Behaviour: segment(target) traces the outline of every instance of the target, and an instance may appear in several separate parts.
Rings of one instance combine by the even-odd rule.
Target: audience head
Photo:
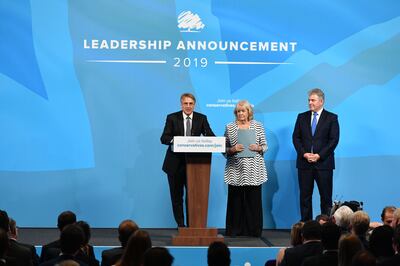
[[[60,214],[59,213],[57,227],[58,227],[60,231],[62,231],[64,227],[68,225],[73,224],[76,222],[76,214],[71,211],[65,211]]]
[[[84,221],[79,221],[75,224],[77,225],[81,228],[84,233],[84,245],[88,245],[89,241],[91,237],[91,232],[90,227],[88,223]]]
[[[348,230],[350,226],[350,223],[353,212],[350,207],[346,206],[341,206],[334,212],[333,217],[335,221],[336,224],[341,228],[345,230]]]
[[[16,221],[10,217],[9,220],[9,235],[11,238],[15,238],[16,239],[18,235],[18,231],[16,223]]]
[[[143,257],[145,252],[152,247],[152,243],[149,234],[145,231],[141,230],[137,230],[129,239],[127,245],[121,258],[120,266],[139,266],[143,264]]]
[[[350,266],[353,258],[355,254],[363,249],[363,246],[361,242],[357,236],[352,234],[348,234],[342,236],[339,241],[338,258],[338,266]]]
[[[302,230],[304,223],[305,222],[299,222],[294,224],[293,223],[291,230],[290,236],[290,240],[291,244],[293,247],[302,244]]]
[[[341,230],[339,226],[332,222],[327,222],[321,226],[321,241],[323,246],[325,250],[334,250],[338,249],[338,244],[341,234]]]
[[[172,256],[166,248],[162,247],[154,247],[147,250],[144,255],[144,261],[143,266],[171,266],[174,260],[173,256]]]
[[[207,261],[209,266],[229,266],[231,262],[230,255],[230,251],[228,247],[227,247],[225,243],[216,241],[216,242],[211,243],[209,247],[208,246]]]
[[[319,214],[321,215],[317,215],[315,219],[318,222],[322,225],[327,222],[329,221],[329,216],[325,214]]]
[[[393,219],[391,225],[394,228],[398,225],[400,224],[400,208],[396,208],[396,209],[393,213]]]
[[[82,229],[78,225],[74,224],[70,224],[65,226],[60,235],[60,244],[62,253],[66,254],[70,254],[72,255],[76,253],[84,243],[84,233]]]
[[[376,258],[369,252],[365,250],[363,250],[358,252],[354,255],[351,266],[375,266],[376,264]]]
[[[384,225],[374,229],[369,239],[369,248],[373,255],[378,258],[381,257],[389,257],[395,254],[392,245],[393,231],[394,231],[392,227],[388,225]]]
[[[3,228],[0,228],[0,258],[4,258],[5,255],[9,247],[9,241],[7,233]]]
[[[306,222],[305,222],[302,229],[302,233],[303,241],[314,240],[320,240],[321,238],[321,226],[317,221],[311,220]]]
[[[139,228],[137,224],[134,221],[130,220],[125,220],[121,222],[118,229],[119,236],[119,240],[121,243],[122,247],[126,247],[128,241],[131,235],[136,232]]]
[[[9,231],[9,217],[6,211],[2,210],[0,210],[0,229],[2,229],[7,232]]]
[[[386,206],[382,211],[381,215],[381,219],[383,223],[383,224],[387,225],[391,225],[391,224],[393,220],[393,215],[396,208],[395,206]]]
[[[357,235],[365,235],[369,228],[370,220],[370,219],[367,213],[363,211],[357,211],[352,215],[351,222],[351,226],[353,233],[355,233]]]

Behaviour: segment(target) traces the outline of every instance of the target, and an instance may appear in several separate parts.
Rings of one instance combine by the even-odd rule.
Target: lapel
[[[319,131],[326,119],[327,114],[326,114],[325,110],[322,110],[321,115],[318,121],[314,136],[318,134]],[[311,129],[311,126],[310,127]]]
[[[191,132],[193,136],[194,131],[195,132],[197,132],[196,129],[196,125],[200,124],[198,122],[198,116],[194,113],[196,112],[193,112],[192,125]]]
[[[312,118],[311,119],[312,113],[311,111],[307,111],[305,117],[305,119],[307,127],[307,131],[310,137],[313,137],[312,134],[311,124]]]
[[[183,112],[179,112],[177,116],[178,123],[177,128],[178,128],[179,136],[184,136],[184,132],[183,119]]]

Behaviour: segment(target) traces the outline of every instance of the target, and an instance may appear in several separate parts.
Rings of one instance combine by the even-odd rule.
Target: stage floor
[[[290,230],[264,230],[261,238],[241,237],[225,237],[225,243],[231,247],[273,247],[288,246],[290,242]],[[28,243],[37,246],[41,246],[59,238],[59,232],[57,228],[19,228],[19,242]],[[116,228],[92,228],[91,232],[92,236],[90,242],[94,246],[119,246],[120,244],[118,240],[118,232]],[[153,246],[171,246],[171,240],[172,236],[177,234],[177,229],[166,229],[142,228],[149,232],[152,240]],[[224,235],[224,230],[219,230],[220,234]]]

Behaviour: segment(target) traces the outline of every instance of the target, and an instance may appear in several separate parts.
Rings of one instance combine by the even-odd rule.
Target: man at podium
[[[185,227],[185,222],[183,208],[183,200],[184,190],[186,190],[186,161],[184,153],[175,153],[171,150],[174,136],[215,136],[210,127],[206,116],[200,113],[194,111],[196,100],[193,94],[189,93],[182,94],[180,99],[181,103],[181,111],[169,114],[166,119],[164,130],[160,139],[162,144],[168,145],[162,169],[167,174],[169,184],[173,213],[178,227]],[[187,226],[188,224],[188,219],[186,216]],[[185,213],[188,213],[187,208]],[[185,205],[187,206],[187,200]]]

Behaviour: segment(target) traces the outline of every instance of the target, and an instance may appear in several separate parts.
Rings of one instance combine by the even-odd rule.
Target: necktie
[[[318,113],[316,112],[314,112],[313,115],[312,124],[311,122],[312,135],[314,135],[316,129],[317,123],[317,117]]]
[[[191,119],[188,115],[186,118],[186,129],[185,136],[191,136],[191,121],[190,121]]]

